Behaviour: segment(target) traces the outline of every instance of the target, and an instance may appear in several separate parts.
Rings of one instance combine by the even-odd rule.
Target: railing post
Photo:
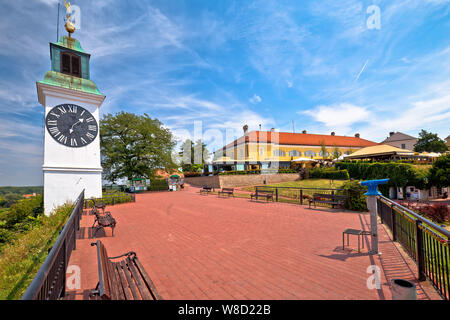
[[[303,205],[303,191],[304,190],[300,189],[300,205]]]
[[[334,190],[331,191],[332,198],[332,202],[334,202],[335,199],[334,194]],[[332,209],[336,208],[335,207],[334,203],[333,205],[332,203]]]
[[[278,202],[278,188],[276,188],[276,202]]]
[[[393,241],[397,241],[396,221],[396,215],[394,209],[394,205],[393,203],[390,207],[391,219],[392,230],[392,235]]]
[[[416,240],[415,238],[416,246],[416,255],[417,259],[418,275],[418,280],[423,282],[426,278],[425,273],[424,263],[423,246],[423,242],[422,231],[420,227],[422,222],[418,220],[415,220],[415,230]]]

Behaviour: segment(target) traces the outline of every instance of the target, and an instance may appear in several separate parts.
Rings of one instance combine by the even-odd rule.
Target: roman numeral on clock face
[[[69,112],[73,113],[77,113],[77,106],[73,105],[70,105],[68,106]]]
[[[95,136],[88,132],[87,131],[86,135],[89,139],[93,140],[95,137]]]
[[[57,140],[62,143],[66,144],[67,140],[67,137],[62,134],[58,137],[58,138]]]
[[[92,117],[90,117],[86,119],[86,121],[87,123],[95,121],[96,120]]]
[[[60,134],[60,132],[58,128],[59,127],[54,126],[56,127],[51,127],[49,128],[49,132],[55,137]]]
[[[63,114],[67,112],[65,108],[63,107],[65,106],[61,106],[57,108],[61,111],[61,114]]]
[[[77,140],[75,138],[71,138],[70,141],[71,146],[78,146]]]
[[[48,120],[47,123],[48,126],[57,126],[57,120]]]
[[[97,131],[97,126],[93,125],[89,125],[88,128],[89,131]]]
[[[87,141],[82,137],[80,139],[83,145],[84,143],[84,145],[87,144]]]

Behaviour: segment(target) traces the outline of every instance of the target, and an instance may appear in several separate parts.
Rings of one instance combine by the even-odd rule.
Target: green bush
[[[168,190],[168,185],[166,180],[164,179],[152,179],[149,186],[147,188],[148,191],[161,191]]]
[[[353,180],[347,182],[342,186],[343,192],[347,197],[345,203],[345,208],[350,210],[357,211],[367,211],[366,197],[365,194],[367,191],[367,187],[363,186],[357,180]]]
[[[345,169],[341,170],[337,170],[334,168],[314,168],[309,171],[309,177],[312,178],[324,179],[335,180],[349,180],[350,178],[348,171]]]
[[[297,173],[297,171],[293,169],[255,169],[253,170],[248,170],[232,171],[228,171],[220,172],[219,175],[242,175],[267,173],[271,172],[276,173]]]
[[[9,299],[19,299],[28,287],[47,256],[48,250],[54,243],[73,209],[73,205],[67,204],[56,209],[51,216],[41,215],[35,219],[38,220],[29,230],[2,247],[0,254],[0,300]]]
[[[335,166],[337,170],[342,170],[346,169],[348,171],[350,178],[361,180],[367,180],[389,178],[387,186],[405,187],[411,185],[421,189],[425,189],[428,174],[428,170],[418,168],[418,167],[411,164],[391,162],[389,163],[385,163],[349,162],[338,162]]]

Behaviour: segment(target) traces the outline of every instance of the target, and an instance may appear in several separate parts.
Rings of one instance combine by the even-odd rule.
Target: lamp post
[[[378,254],[378,242],[377,219],[377,196],[382,194],[377,190],[378,184],[385,184],[389,179],[388,177],[387,179],[371,180],[366,181],[362,181],[360,184],[367,187],[369,191],[365,194],[366,196],[366,200],[367,206],[370,212],[371,249],[368,253],[374,254]]]

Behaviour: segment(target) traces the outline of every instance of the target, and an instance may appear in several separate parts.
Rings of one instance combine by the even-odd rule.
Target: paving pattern
[[[82,288],[68,291],[67,299],[88,299],[88,294],[98,283],[98,275],[96,249],[89,245],[98,239],[102,240],[111,256],[115,256],[134,250],[164,299],[337,299],[391,299],[390,280],[397,277],[415,281],[416,266],[389,238],[387,231],[381,225],[379,231],[381,256],[368,254],[369,239],[365,237],[365,249],[357,253],[357,237],[350,237],[350,247],[342,250],[342,231],[347,228],[368,230],[369,214],[327,209],[309,209],[305,206],[281,203],[252,202],[247,199],[219,198],[214,195],[200,195],[197,188],[187,186],[185,191],[144,193],[136,195],[136,202],[107,207],[118,222],[113,237],[109,228],[98,232],[95,239],[92,235],[93,216],[83,215],[77,242],[77,248],[72,254],[69,265],[79,266]],[[377,265],[381,271],[381,289],[368,289],[367,281],[370,276],[367,270],[370,265]],[[421,299],[440,299],[434,289],[426,282],[420,282],[417,295]],[[69,286],[75,284],[73,274],[68,274]]]

